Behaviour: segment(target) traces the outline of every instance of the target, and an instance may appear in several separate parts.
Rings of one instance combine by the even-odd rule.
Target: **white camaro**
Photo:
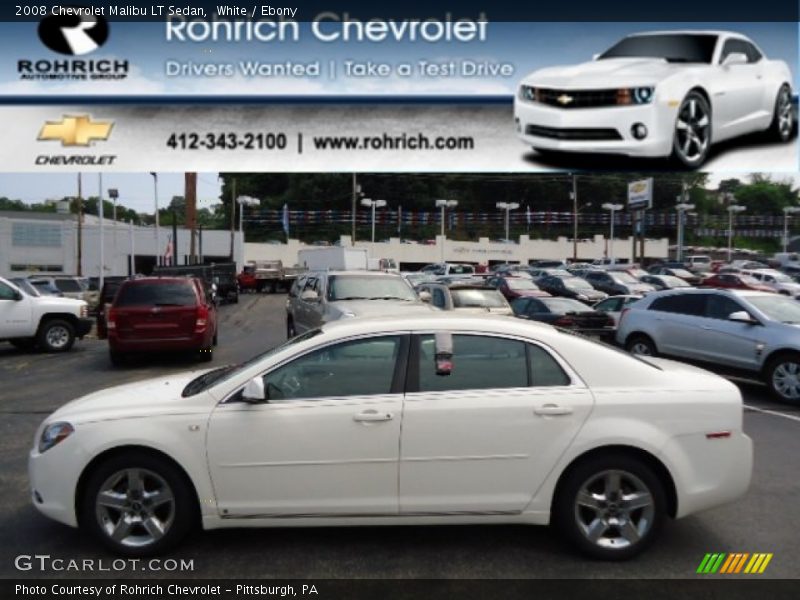
[[[621,559],[633,556],[650,544],[667,517],[680,518],[736,499],[748,489],[752,467],[752,442],[742,431],[743,408],[740,392],[732,383],[705,371],[659,358],[640,359],[550,326],[513,319],[433,314],[394,319],[359,319],[340,321],[306,333],[242,365],[166,377],[104,390],[71,402],[47,418],[38,431],[28,462],[34,505],[45,515],[72,526],[81,525],[119,554],[142,555],[165,551],[198,522],[207,530],[221,527],[491,523],[554,524],[582,551],[598,558]]]
[[[639,157],[672,157],[684,167],[695,168],[705,162],[712,144],[752,132],[767,131],[774,140],[785,142],[792,137],[794,126],[791,74],[786,62],[768,59],[753,42],[740,34],[718,31],[674,31],[636,34],[626,37],[590,62],[577,65],[546,68],[534,72],[522,81],[515,100],[515,117],[518,134],[523,141],[541,153],[552,151],[620,154]]]

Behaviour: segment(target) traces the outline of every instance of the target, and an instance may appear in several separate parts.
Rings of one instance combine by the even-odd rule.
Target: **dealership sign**
[[[628,184],[628,208],[632,210],[652,209],[653,183],[653,178],[632,182]]]

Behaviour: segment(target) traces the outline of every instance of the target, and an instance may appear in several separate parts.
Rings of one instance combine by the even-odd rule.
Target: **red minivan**
[[[122,282],[107,316],[107,332],[111,362],[115,365],[120,364],[125,354],[149,352],[195,351],[201,361],[211,361],[213,357],[212,349],[217,343],[217,316],[215,304],[207,293],[201,280],[191,277],[149,277]]]

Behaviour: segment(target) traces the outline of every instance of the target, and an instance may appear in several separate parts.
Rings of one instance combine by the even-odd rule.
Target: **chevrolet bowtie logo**
[[[563,105],[567,105],[573,102],[574,98],[573,97],[566,94],[563,94],[556,98],[557,102],[558,102]]]
[[[94,140],[107,141],[114,123],[101,121],[93,122],[88,114],[80,116],[64,116],[61,121],[49,121],[43,126],[38,138],[39,141],[61,141],[62,146],[87,146]]]

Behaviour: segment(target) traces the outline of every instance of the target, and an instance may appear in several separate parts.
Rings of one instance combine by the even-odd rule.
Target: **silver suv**
[[[303,273],[295,282],[290,290],[286,303],[287,319],[287,337],[291,338],[330,321],[361,316],[381,316],[414,312],[431,313],[434,309],[421,301],[409,283],[398,274],[382,272],[360,271],[322,271]]]
[[[622,312],[617,332],[617,342],[631,352],[646,355],[666,355],[753,373],[763,379],[775,396],[784,401],[800,404],[800,302],[783,295],[758,291],[690,289],[666,291],[650,294]]]

